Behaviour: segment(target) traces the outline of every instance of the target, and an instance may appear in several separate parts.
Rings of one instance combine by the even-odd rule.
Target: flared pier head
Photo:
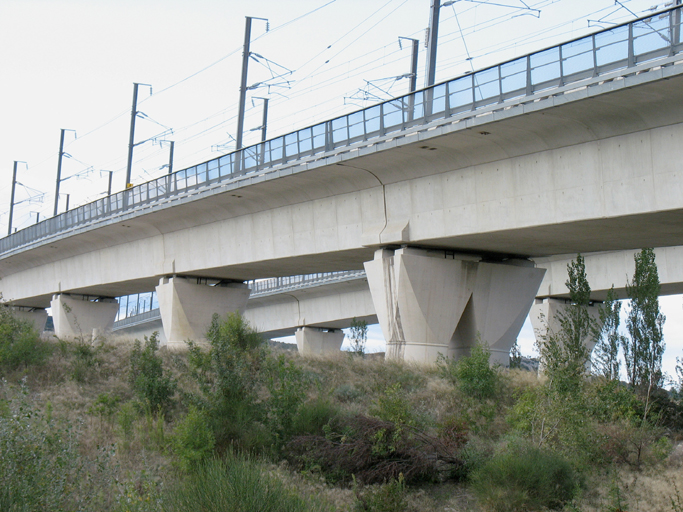
[[[500,262],[487,262],[478,257],[454,254],[447,251],[427,250],[404,247],[399,249],[378,249],[373,260],[365,263],[367,277],[380,325],[387,343],[387,358],[430,363],[435,362],[439,354],[456,358],[467,355],[478,339],[491,350],[491,364],[509,365],[509,353],[523,325],[545,273],[544,269],[535,268],[533,262],[526,260],[507,260]]]

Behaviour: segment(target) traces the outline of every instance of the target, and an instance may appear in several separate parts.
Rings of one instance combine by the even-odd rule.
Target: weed
[[[359,512],[402,512],[406,511],[408,505],[406,499],[407,491],[403,475],[399,473],[399,477],[381,485],[377,486],[366,487],[362,489],[356,485],[356,494],[357,500],[354,511]]]

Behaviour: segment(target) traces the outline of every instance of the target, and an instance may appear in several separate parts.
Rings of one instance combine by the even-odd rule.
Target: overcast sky
[[[253,20],[249,85],[261,84],[248,95],[245,144],[259,140],[261,119],[262,97],[270,98],[268,136],[276,136],[408,91],[408,78],[397,78],[410,71],[410,44],[399,45],[399,36],[420,39],[418,86],[424,85],[424,38],[429,16],[429,0],[1,0],[0,9],[0,232],[6,231],[13,160],[27,162],[19,165],[14,227],[20,228],[52,215],[60,129],[68,129],[62,175],[60,211],[64,210],[68,193],[71,207],[99,198],[107,191],[107,171],[113,171],[114,192],[124,187],[133,82],[152,85],[140,87],[138,108],[146,117],[137,120],[136,142],[154,139],[136,147],[132,182],[139,183],[166,173],[169,140],[175,141],[175,170],[210,159],[230,150],[234,144],[245,15],[269,20]],[[458,0],[452,6],[442,7],[436,80],[443,80],[643,15],[667,2],[651,0],[539,0]],[[681,353],[680,332],[681,297],[664,299],[669,346]],[[667,353],[667,362],[674,361],[671,348]]]

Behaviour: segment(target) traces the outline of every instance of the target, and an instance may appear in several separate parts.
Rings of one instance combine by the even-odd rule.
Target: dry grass
[[[130,436],[125,436],[116,418],[93,414],[91,408],[101,394],[118,397],[121,405],[135,398],[126,379],[133,340],[117,338],[95,345],[95,361],[80,381],[74,378],[75,359],[73,342],[67,346],[52,338],[55,350],[49,362],[39,369],[19,370],[3,375],[8,382],[16,383],[24,379],[36,403],[43,407],[50,403],[55,414],[82,423],[82,450],[85,456],[93,456],[100,446],[118,444],[114,461],[120,476],[141,488],[143,476],[156,483],[172,481],[175,477],[171,459],[164,447],[172,431],[176,418],[181,416],[184,407],[181,403],[173,416],[164,421],[141,414],[134,418]],[[491,420],[481,420],[481,405],[460,395],[454,385],[440,376],[436,367],[397,362],[386,362],[375,355],[363,358],[346,353],[325,357],[301,357],[295,352],[274,350],[295,361],[311,376],[316,384],[309,391],[309,399],[321,395],[330,398],[339,409],[350,415],[369,415],[379,395],[398,382],[412,410],[427,429],[435,429],[444,421],[454,418],[472,418],[472,424],[493,436],[501,435],[509,428],[505,422],[505,411],[523,391],[539,385],[536,374],[520,370],[502,370],[505,391],[499,401],[484,404],[486,408],[494,408],[496,413]],[[620,467],[614,472],[591,476],[586,489],[577,505],[578,509],[587,512],[606,512],[610,503],[610,489],[616,481],[629,512],[672,511],[671,499],[676,497],[677,490],[683,492],[683,454],[680,459],[638,471]],[[466,484],[446,482],[409,488],[408,501],[411,509],[420,512],[440,510],[455,512],[480,510]],[[319,496],[340,511],[352,511],[356,499],[352,488],[329,485],[318,474],[296,473],[285,463],[268,466],[270,472],[292,489],[305,496]],[[160,353],[165,367],[179,380],[181,389],[192,391],[195,385],[186,375],[186,354],[161,349]]]

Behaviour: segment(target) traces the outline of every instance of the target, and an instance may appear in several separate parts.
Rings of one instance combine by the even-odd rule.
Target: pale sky
[[[245,16],[267,18],[269,22],[254,19],[248,85],[265,84],[249,92],[245,128],[245,145],[259,140],[261,119],[261,96],[270,98],[268,132],[270,138],[408,91],[408,80],[395,78],[410,72],[410,43],[399,45],[398,36],[420,39],[418,87],[424,85],[425,29],[428,25],[430,0],[1,0],[0,11],[0,233],[6,233],[13,161],[24,161],[19,166],[14,226],[21,228],[52,215],[60,129],[68,129],[62,173],[60,212],[64,210],[67,193],[72,208],[106,194],[108,170],[114,172],[113,191],[124,187],[133,82],[151,84],[152,88],[140,86],[138,109],[147,117],[137,119],[136,142],[159,137],[136,147],[132,183],[140,183],[165,173],[169,146],[159,140],[175,141],[175,170],[190,166],[231,150],[235,133]],[[525,0],[459,0],[441,10],[437,81],[490,65],[646,14],[653,7],[663,8],[666,1],[642,0]],[[680,318],[681,297],[663,299],[668,329]],[[666,341],[681,355],[679,339],[683,328],[679,323]],[[675,361],[670,347],[666,361]]]

